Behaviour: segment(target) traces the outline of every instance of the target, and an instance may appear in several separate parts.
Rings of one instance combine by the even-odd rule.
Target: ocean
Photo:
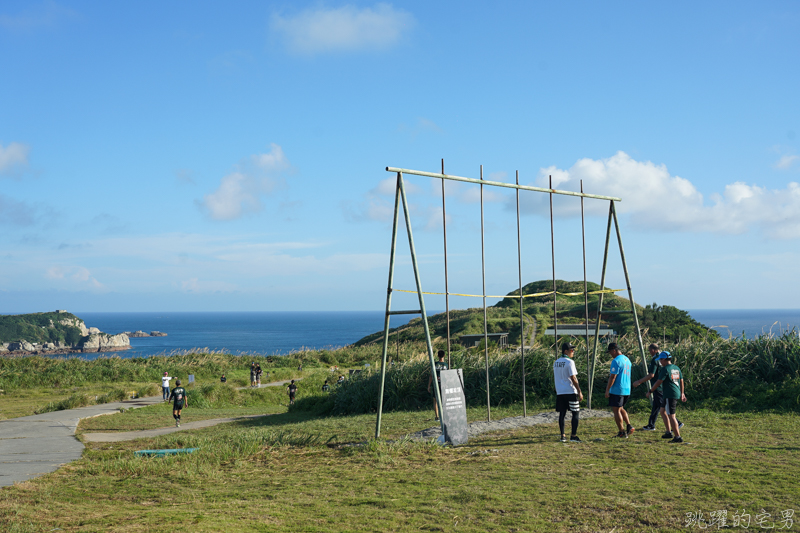
[[[202,312],[74,313],[90,327],[96,327],[106,333],[116,334],[124,331],[165,332],[167,337],[130,338],[131,349],[118,352],[105,352],[98,354],[81,354],[80,357],[91,359],[101,356],[142,357],[188,351],[196,348],[239,354],[283,355],[303,349],[329,349],[351,344],[372,333],[383,330],[384,311],[348,312]],[[402,325],[413,319],[415,315],[399,315],[391,317],[390,327]]]
[[[698,310],[687,310],[692,317],[699,322],[719,332],[723,338],[745,336],[750,339],[763,334],[772,334],[776,336],[793,329],[800,330],[800,309],[738,309],[734,310],[728,309],[700,309]]]
[[[92,313],[76,313],[90,327],[97,327],[103,332],[115,334],[124,331],[159,331],[167,333],[166,337],[130,338],[131,350],[78,355],[88,359],[116,355],[125,358],[177,353],[198,349],[246,355],[250,354],[283,355],[303,349],[330,349],[354,343],[365,336],[383,329],[384,311],[363,311],[359,312],[258,312]],[[750,310],[703,309],[687,311],[696,320],[718,331],[724,338],[744,336],[748,338],[770,333],[778,335],[793,328],[800,328],[800,310],[790,309]],[[391,318],[392,328],[406,323],[415,315],[398,315]]]

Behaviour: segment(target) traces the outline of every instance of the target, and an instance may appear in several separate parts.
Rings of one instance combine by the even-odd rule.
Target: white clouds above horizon
[[[609,158],[597,160],[585,158],[578,161],[565,171],[554,166],[541,169],[534,185],[547,188],[548,176],[553,176],[553,188],[578,191],[582,179],[585,192],[620,197],[623,201],[618,203],[618,212],[629,214],[635,227],[666,231],[703,232],[726,234],[741,234],[756,228],[769,239],[800,239],[800,184],[791,181],[784,189],[769,189],[739,181],[726,185],[722,192],[710,195],[708,203],[693,183],[681,177],[671,175],[665,165],[637,161],[621,151]],[[532,193],[522,195],[521,204],[524,211],[544,213],[547,208],[547,195]],[[580,213],[580,203],[576,202],[559,202],[556,212],[560,215],[574,216]],[[586,204],[587,212],[597,214],[607,213],[606,203],[588,200]]]
[[[19,143],[13,142],[5,147],[0,143],[0,175],[12,175],[28,165],[28,157],[30,149],[27,145]]]
[[[397,9],[386,3],[378,3],[374,7],[358,8],[352,5],[347,5],[337,8],[321,8],[305,10],[293,16],[273,15],[270,23],[271,29],[281,36],[290,51],[305,55],[336,52],[379,49],[385,49],[397,43],[406,31],[410,30],[415,22],[414,17],[408,12]]]
[[[800,161],[800,156],[796,155],[788,154],[782,156],[775,164],[776,168],[784,170],[791,168],[794,164]]]
[[[269,153],[255,154],[241,162],[237,166],[235,171],[223,177],[217,190],[205,196],[199,204],[211,219],[222,221],[238,219],[247,214],[261,211],[263,207],[262,198],[285,184],[282,176],[291,166],[280,145],[272,143]]]

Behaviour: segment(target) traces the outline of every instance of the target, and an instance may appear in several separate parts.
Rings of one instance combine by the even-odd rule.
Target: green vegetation
[[[701,405],[735,411],[746,411],[768,409],[791,411],[800,409],[800,338],[796,332],[787,332],[779,337],[762,336],[754,339],[739,338],[726,340],[714,335],[703,338],[689,338],[668,347],[683,372],[687,394],[695,407]],[[424,343],[404,343],[396,364],[388,368],[385,387],[384,410],[427,409],[431,401],[426,389],[430,366]],[[300,399],[293,408],[324,414],[358,414],[376,411],[380,377],[377,371],[360,373],[342,386],[335,387],[328,397]],[[491,347],[489,354],[489,383],[492,405],[508,405],[522,401],[522,369],[520,353]],[[556,356],[554,348],[538,344],[526,350],[525,368],[528,402],[550,403],[553,395],[552,364]],[[452,368],[463,368],[467,403],[471,405],[486,404],[486,365],[483,349],[456,347],[452,353]],[[594,387],[596,405],[602,405],[610,360],[600,345]],[[633,336],[629,335],[618,339],[618,343],[633,362],[632,379],[636,380],[644,375],[638,345]],[[578,340],[575,360],[583,390],[588,391],[587,353],[585,344]],[[645,404],[642,388],[632,401]],[[441,344],[434,349],[445,347]]]
[[[46,312],[39,313],[16,315],[0,315],[0,343],[16,342],[21,340],[25,340],[31,343],[59,343],[63,345],[74,346],[78,344],[82,338],[81,330],[76,326],[82,320],[70,313]]]
[[[800,473],[800,339],[795,331],[780,336],[725,340],[715,336],[685,338],[667,346],[683,370],[689,402],[679,408],[686,445],[665,444],[658,433],[637,432],[627,441],[610,438],[615,431],[612,419],[583,419],[579,431],[584,444],[561,444],[554,424],[483,435],[456,449],[409,441],[403,436],[434,425],[427,391],[428,363],[425,344],[415,339],[391,345],[382,435],[390,440],[373,440],[380,343],[280,357],[244,357],[225,354],[192,354],[144,359],[101,358],[97,360],[26,358],[0,359],[0,376],[10,397],[37,391],[43,383],[67,397],[80,397],[101,384],[110,399],[120,390],[153,389],[165,369],[180,377],[193,373],[198,381],[188,388],[189,406],[183,413],[184,422],[259,414],[271,415],[157,437],[117,443],[88,443],[83,458],[51,474],[0,491],[0,531],[154,531],[171,522],[196,531],[609,531],[674,531],[687,529],[687,513],[728,512],[728,525],[737,514],[770,515],[765,525],[784,526],[782,513],[796,509],[800,488],[795,481]],[[518,352],[491,348],[489,361],[493,419],[521,415],[521,361]],[[157,405],[82,421],[78,432],[132,431],[173,425],[169,404]],[[529,413],[552,409],[552,347],[536,343],[526,354]],[[453,352],[454,366],[465,368],[469,421],[485,419],[484,350],[459,348]],[[273,380],[301,377],[296,405],[288,408],[285,387],[246,389],[250,360],[258,361]],[[154,458],[135,458],[135,449],[200,447],[194,454]],[[322,381],[336,377],[333,364],[362,370],[328,393],[321,392]],[[629,406],[635,426],[643,425],[650,407],[640,387]],[[608,359],[600,352],[594,407],[602,406]],[[634,380],[640,376],[635,339],[629,334],[618,341],[634,361]],[[586,388],[586,348],[582,344],[575,355],[582,384]],[[228,376],[228,384],[218,383],[221,372]]]
[[[660,306],[654,304],[643,307],[637,304],[637,312],[642,330],[663,342],[679,342],[683,339],[693,338],[718,337],[718,333],[691,318],[687,312],[671,306]],[[504,299],[487,309],[487,328],[489,333],[509,332],[509,343],[519,345],[521,337],[519,313],[519,299],[510,297],[519,295],[519,290],[514,290]],[[542,343],[546,342],[544,331],[553,324],[553,294],[524,298],[523,313],[525,324],[526,345],[530,345],[535,329],[535,340]],[[558,289],[557,310],[559,324],[585,324],[586,309],[583,296],[584,286],[582,281],[571,281],[557,280],[556,285]],[[627,293],[621,293],[625,297],[610,293],[604,295],[602,321],[621,335],[628,335],[636,332]],[[451,339],[456,339],[461,335],[484,333],[482,307],[462,310],[450,310]],[[420,318],[415,318],[407,324],[390,330],[390,342],[424,341],[424,329]],[[434,341],[446,338],[447,318],[445,312],[428,317],[431,336]],[[542,280],[525,285],[522,290],[524,295],[552,292],[552,280]],[[588,301],[589,319],[592,326],[596,321],[600,295],[590,295]],[[383,341],[383,331],[368,336],[356,342],[355,346],[364,346]],[[600,291],[600,286],[592,282],[587,282],[588,292]],[[560,293],[580,293],[571,296]]]
[[[682,412],[686,445],[665,444],[658,433],[637,433],[627,441],[609,438],[614,429],[610,418],[581,421],[582,445],[558,443],[555,424],[479,436],[458,449],[405,441],[368,441],[362,446],[341,446],[342,437],[360,441],[374,428],[374,415],[324,418],[288,413],[129,442],[89,444],[83,458],[47,476],[0,491],[0,529],[17,532],[64,531],[156,531],[167,523],[197,531],[471,531],[686,531],[687,513],[701,512],[707,522],[712,512],[726,510],[729,527],[735,514],[749,514],[753,528],[756,515],[770,513],[765,525],[784,526],[782,512],[797,510],[800,438],[800,419],[794,414],[727,414],[703,410]],[[430,424],[430,413],[396,412],[385,416],[384,432],[393,439]],[[194,454],[156,458],[134,458],[135,449],[200,447]],[[642,425],[645,415],[634,415],[634,423]],[[128,412],[103,419],[128,418]]]

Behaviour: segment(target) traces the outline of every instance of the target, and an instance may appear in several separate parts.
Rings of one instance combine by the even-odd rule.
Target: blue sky
[[[437,172],[444,157],[447,173],[489,179],[543,185],[551,175],[557,187],[618,196],[624,243],[636,300],[689,308],[797,308],[800,220],[800,5],[796,2],[569,3],[509,2],[466,5],[462,2],[346,3],[190,2],[150,3],[5,1],[0,12],[0,313],[22,313],[60,308],[75,311],[371,310],[384,307],[394,183],[386,165]],[[481,293],[480,218],[477,187],[447,183],[448,255],[451,292]],[[487,294],[504,294],[518,286],[514,197],[510,190],[485,190]],[[407,177],[424,290],[444,290],[440,181]],[[522,198],[523,278],[525,282],[551,277],[548,197],[527,192]],[[559,279],[582,279],[579,203],[573,198],[555,199],[556,268]],[[607,203],[587,201],[588,276],[599,282]],[[406,241],[401,240],[396,288],[413,288]],[[625,287],[617,254],[612,254],[608,286]],[[452,298],[452,307],[480,306],[480,299]],[[396,308],[414,307],[413,298],[397,295]],[[444,309],[444,298],[430,297],[427,308]]]

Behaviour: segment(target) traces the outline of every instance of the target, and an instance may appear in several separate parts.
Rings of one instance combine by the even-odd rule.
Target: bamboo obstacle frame
[[[381,365],[380,392],[377,411],[375,438],[380,438],[389,339],[390,319],[391,315],[421,314],[431,369],[431,376],[435,375],[435,361],[424,298],[425,294],[444,294],[446,303],[448,367],[450,364],[450,316],[449,295],[483,297],[485,371],[486,378],[487,421],[491,421],[490,393],[489,382],[487,297],[486,287],[483,186],[512,188],[516,190],[516,213],[518,250],[519,296],[495,296],[502,297],[519,298],[520,302],[521,353],[523,416],[527,416],[525,362],[525,326],[523,304],[524,298],[553,294],[554,332],[554,346],[558,355],[557,295],[555,259],[553,204],[553,194],[580,197],[584,284],[584,293],[569,293],[569,295],[584,295],[587,355],[588,389],[587,407],[591,409],[593,384],[595,372],[604,294],[618,291],[606,289],[605,285],[612,221],[615,229],[632,314],[643,368],[647,372],[645,352],[625,257],[615,204],[621,198],[584,193],[582,180],[579,192],[552,189],[552,177],[548,188],[519,185],[519,174],[517,170],[515,184],[484,180],[482,164],[479,179],[469,178],[445,174],[442,159],[442,172],[436,173],[392,167],[385,167],[387,172],[397,173],[392,231]],[[445,180],[479,184],[480,190],[482,287],[482,295],[468,295],[449,292],[448,279]],[[441,179],[442,195],[445,293],[423,292],[420,277],[403,175],[413,175]],[[521,190],[548,194],[550,203],[551,258],[553,278],[553,290],[543,293],[523,295],[519,195]],[[585,222],[584,203],[585,198],[610,202],[600,286],[600,290],[590,294],[599,294],[593,349],[589,351],[588,296],[586,269]],[[399,218],[401,204],[404,216],[415,283],[417,291],[402,291],[393,288]],[[392,311],[391,306],[393,291],[404,292],[414,292],[418,295],[419,309]],[[439,410],[443,436],[445,432],[441,394],[438,386],[434,386],[436,402]]]

